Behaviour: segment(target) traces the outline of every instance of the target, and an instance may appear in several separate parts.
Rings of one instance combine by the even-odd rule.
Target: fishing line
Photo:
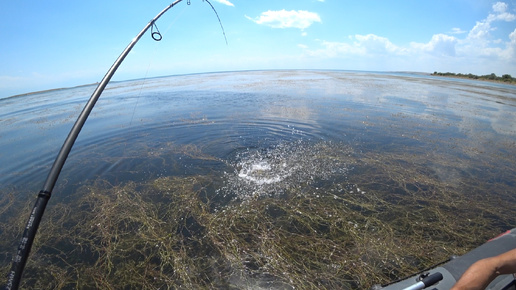
[[[181,18],[184,13],[188,7],[184,6],[183,8],[173,20],[172,20],[167,28],[163,34],[164,37],[167,36],[167,35],[172,27],[177,21],[180,17]],[[191,4],[187,2],[188,6],[189,5]]]
[[[228,44],[225,32],[220,18],[217,12],[214,7],[209,0],[203,0],[203,2],[205,1],[210,5],[216,16],[218,20],[222,30],[222,34],[223,33],[226,44],[227,46]]]
[[[167,35],[169,31],[179,18],[183,15],[187,8],[188,7],[184,7],[181,11],[178,16],[173,19],[163,34],[159,30],[155,21],[153,21],[151,28],[151,36],[154,40],[158,42],[162,40],[164,35]],[[148,66],[139,91],[136,103],[133,110],[129,124],[129,127],[131,127],[133,122],[135,113],[145,84],[148,76],[149,71],[156,54],[158,47],[158,43],[156,43],[152,58],[151,59]],[[227,39],[225,33],[222,23],[218,14],[213,5],[207,0],[205,1],[210,5],[216,16],[218,20],[222,30],[225,40],[227,46],[228,44]],[[123,156],[125,156],[126,146],[127,148],[127,143],[125,144]],[[191,5],[191,0],[187,0],[187,5]]]
[[[156,54],[158,46],[158,43],[156,43],[152,54],[150,58],[139,90],[135,106],[134,106],[133,110],[129,124],[129,127],[131,127],[133,122],[134,117],[142,92],[147,80],[149,71],[154,59],[155,59]],[[151,38],[157,42],[161,41],[163,37],[155,23],[151,26]],[[154,26],[156,28],[156,32],[153,31]],[[125,156],[125,149],[124,147],[124,152],[123,156]]]
[[[156,41],[153,52],[149,61],[142,83],[140,87],[135,106],[134,106],[132,114],[130,119],[129,126],[130,127],[132,126],[136,110],[137,109],[142,92],[148,78],[148,74],[153,63],[156,57],[157,51],[160,44],[159,41],[165,36],[166,36],[171,28],[176,22],[184,13],[187,8],[188,7],[184,7],[179,14],[173,20],[167,28],[164,33],[160,32],[155,22],[152,24],[151,31],[151,37]],[[156,28],[157,32],[160,36],[159,40],[154,37],[153,33],[153,29],[152,27]],[[123,152],[122,157],[124,157],[126,152],[127,144],[126,142]],[[186,3],[190,6],[190,0]]]
[[[152,39],[156,41],[153,52],[151,55],[150,59],[139,89],[135,104],[132,111],[131,116],[128,127],[131,128],[133,124],[134,117],[145,85],[148,77],[148,74],[154,58],[155,58],[158,45],[162,38],[162,34],[160,33],[158,27],[154,21],[151,27],[151,35]],[[126,157],[126,153],[128,144],[128,139],[124,144],[124,146],[121,157],[120,161]],[[157,30],[154,33],[154,27]]]

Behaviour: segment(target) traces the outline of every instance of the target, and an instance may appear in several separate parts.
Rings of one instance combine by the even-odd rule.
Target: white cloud
[[[502,2],[496,2],[492,7],[494,12],[503,13],[508,9],[507,4]]]
[[[508,60],[513,64],[516,65],[516,29],[514,29],[514,30],[509,36],[510,41],[507,43],[506,48],[502,53],[503,57]]]
[[[516,20],[516,15],[507,12],[508,7],[506,3],[500,2],[496,2],[492,7],[494,14],[490,13],[486,19],[477,22],[476,24],[471,30],[468,35],[468,39],[484,39],[489,36],[489,32],[493,30],[491,23],[495,21],[503,21],[510,22]]]
[[[308,51],[308,55],[315,56],[330,57],[329,58],[345,56],[354,55],[365,55],[365,50],[362,48],[355,45],[341,42],[322,41],[321,46],[322,44],[322,49],[317,50],[313,51]]]
[[[317,50],[308,50],[307,45],[302,47],[306,49],[306,53],[311,56],[330,57],[328,58],[336,57],[363,56],[379,56],[388,54],[395,55],[403,55],[408,51],[401,47],[396,46],[386,38],[371,34],[366,35],[360,35],[348,36],[353,43],[325,41],[320,41],[322,48]]]
[[[516,16],[508,11],[508,4],[501,2],[497,2],[492,6],[492,10],[485,19],[478,21],[474,27],[470,31],[467,37],[460,41],[460,46],[458,50],[462,56],[468,57],[475,61],[474,58],[487,60],[492,64],[496,63],[500,66],[506,66],[509,64],[516,65],[515,53],[515,45],[511,37],[512,34],[507,35],[507,39],[493,39],[491,32],[497,29],[496,22],[500,21],[511,22],[516,20]]]
[[[488,20],[493,21],[498,20],[505,21],[509,21],[507,22],[513,21],[516,19],[516,15],[507,12],[508,6],[506,3],[500,2],[498,2],[492,6],[493,11],[497,14],[491,14],[488,16]]]
[[[458,43],[458,39],[454,37],[443,34],[436,34],[438,35],[433,35],[431,40],[427,43],[421,44],[423,43],[411,43],[411,48],[417,52],[424,52],[439,56],[455,56],[456,52],[455,48],[457,43]]]
[[[234,7],[234,4],[227,0],[214,0],[217,2],[225,5]]]
[[[475,26],[471,29],[468,35],[468,38],[473,39],[482,39],[489,35],[489,32],[491,29],[490,23],[485,21],[481,21],[483,22],[477,22]]]
[[[388,38],[382,37],[372,34],[366,35],[355,35],[356,40],[354,43],[355,46],[363,48],[367,53],[383,53],[388,52],[386,53],[401,54],[406,50],[391,43]]]
[[[452,30],[448,33],[455,34],[460,34],[467,33],[467,31],[465,31],[459,28],[452,28]]]
[[[288,11],[285,10],[275,11],[268,10],[270,11],[262,12],[260,16],[253,18],[247,16],[245,17],[258,24],[265,25],[274,28],[292,28],[305,29],[312,25],[315,22],[322,22],[320,16],[316,13],[301,10],[295,11],[294,10]]]
[[[509,13],[509,6],[502,2],[497,2],[492,7],[486,18],[478,22],[468,33],[460,28],[452,28],[451,32],[435,34],[430,38],[428,42],[420,43],[413,42],[401,45],[393,43],[389,38],[373,34],[349,36],[341,41],[333,41],[317,40],[318,47],[310,46],[301,46],[307,56],[325,59],[329,62],[333,59],[341,59],[344,65],[354,64],[358,67],[364,64],[373,66],[365,69],[391,70],[444,71],[469,72],[479,74],[494,72],[498,74],[516,74],[516,30],[507,32],[505,36],[500,39],[495,39],[490,35],[491,31],[498,28],[497,21],[516,21],[516,15]]]

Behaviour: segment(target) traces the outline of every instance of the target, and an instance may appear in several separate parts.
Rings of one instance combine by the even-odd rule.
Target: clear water
[[[204,153],[225,161],[251,149],[269,149],[273,146],[301,141],[325,141],[344,142],[359,150],[396,142],[401,146],[430,146],[436,142],[452,147],[458,143],[472,151],[486,152],[478,155],[502,154],[514,144],[516,132],[515,86],[465,81],[448,80],[423,76],[331,71],[266,71],[179,76],[115,83],[108,86],[81,133],[63,173],[73,171],[73,182],[105,174],[113,175],[125,165],[125,153],[145,145],[146,150],[164,150],[168,142],[197,145]],[[0,100],[0,140],[1,155],[0,182],[5,185],[22,185],[35,183],[35,190],[46,176],[47,171],[76,117],[94,89],[93,85]],[[166,168],[160,168],[155,172],[148,172],[140,177],[148,175],[175,174]],[[95,164],[105,157],[120,158],[111,164]],[[85,159],[94,164],[81,170],[75,165]],[[513,158],[509,155],[499,161]],[[257,158],[250,153],[249,158]]]
[[[505,200],[510,210],[516,184],[516,87],[500,84],[440,78],[414,74],[331,71],[250,71],[177,76],[111,83],[98,102],[80,135],[63,170],[50,203],[73,199],[78,188],[96,180],[104,180],[115,186],[131,181],[142,182],[163,177],[209,175],[217,180],[209,194],[227,202],[288,195],[296,187],[302,194],[305,187],[310,187],[309,194],[317,196],[330,192],[367,194],[372,191],[387,196],[393,193],[386,184],[367,184],[369,169],[377,163],[396,172],[417,163],[422,165],[426,173],[445,185],[466,189],[458,193],[467,198],[469,189],[463,185],[467,177],[481,180],[474,186],[488,198]],[[94,90],[94,85],[0,99],[0,181],[5,191],[20,197],[17,203],[35,198],[65,137],[83,106]],[[515,227],[506,220],[498,220],[499,230]],[[8,264],[10,255],[6,252],[4,264]]]

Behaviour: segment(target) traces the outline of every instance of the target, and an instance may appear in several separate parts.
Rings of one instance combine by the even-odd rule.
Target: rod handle
[[[437,272],[424,278],[420,281],[413,285],[405,288],[402,290],[419,290],[424,289],[437,283],[443,279],[443,275],[441,273]]]
[[[439,272],[438,272],[431,275],[430,275],[422,280],[422,281],[425,285],[425,288],[435,284],[442,280],[443,280],[443,275]]]

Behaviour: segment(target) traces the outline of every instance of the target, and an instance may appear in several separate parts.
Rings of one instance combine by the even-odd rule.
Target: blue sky
[[[164,15],[157,23],[164,40],[154,42],[148,34],[143,37],[116,73],[113,80],[122,80],[178,74],[223,71],[267,69],[329,69],[383,71],[411,71],[422,72],[447,71],[461,73],[487,74],[491,73],[516,75],[516,1],[446,0],[349,1],[345,0],[211,0],[222,21],[228,41],[227,46],[216,17],[209,5],[201,0],[191,0],[191,6],[184,0]],[[86,84],[100,81],[111,65],[135,35],[160,11],[171,3],[166,1],[91,0],[87,1],[48,0],[44,1],[27,0],[23,1],[3,1],[0,11],[0,98],[33,91]]]

